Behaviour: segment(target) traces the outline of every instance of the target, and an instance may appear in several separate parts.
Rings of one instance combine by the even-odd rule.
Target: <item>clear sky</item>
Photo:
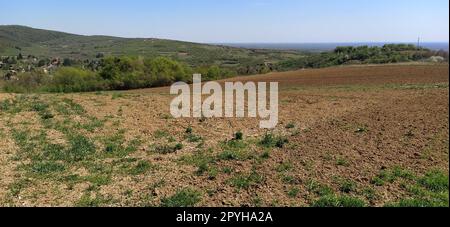
[[[415,42],[420,35],[424,42],[449,42],[449,0],[443,0],[38,0],[0,0],[0,24],[15,24],[87,35],[109,35],[127,37],[154,37],[199,42],[309,42]]]

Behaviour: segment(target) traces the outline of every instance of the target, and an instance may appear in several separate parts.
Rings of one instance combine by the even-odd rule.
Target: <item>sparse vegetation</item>
[[[269,131],[253,127],[241,128],[252,124],[252,120],[246,121],[217,118],[200,122],[196,119],[176,119],[169,117],[166,109],[159,107],[167,105],[172,97],[160,89],[149,89],[140,91],[60,94],[0,94],[0,146],[5,174],[0,180],[5,189],[0,191],[0,206],[118,206],[227,206],[289,206],[348,207],[381,206],[406,207],[448,207],[448,139],[446,106],[448,85],[441,81],[447,74],[448,69],[440,66],[372,66],[320,70],[314,80],[323,79],[322,75],[345,75],[347,79],[368,74],[372,80],[389,77],[389,81],[401,78],[402,84],[419,81],[414,85],[341,85],[309,88],[305,85],[298,87],[291,81],[298,77],[288,74],[289,86],[281,85],[280,95],[283,100],[288,95],[290,101],[280,105],[280,125]],[[312,113],[301,119],[290,114],[296,108]],[[318,72],[306,70],[297,73],[307,75]],[[360,76],[355,81],[367,81],[366,77]],[[332,111],[320,111],[331,106],[336,109]],[[425,118],[431,109],[434,118]],[[400,126],[385,123],[402,121]],[[272,80],[272,75],[264,75],[263,79]],[[369,130],[361,132],[355,130],[364,127]],[[306,104],[313,99],[314,105]],[[433,81],[423,84],[422,80]]]
[[[362,200],[356,197],[344,196],[327,195],[322,197],[313,203],[312,207],[365,207],[366,203]]]
[[[164,207],[192,207],[194,206],[201,201],[201,193],[193,189],[187,188],[186,188],[179,191],[170,197],[164,198],[161,201],[161,206]]]

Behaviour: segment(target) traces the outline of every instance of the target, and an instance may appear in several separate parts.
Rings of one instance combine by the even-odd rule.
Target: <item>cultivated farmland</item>
[[[275,206],[448,206],[449,136],[449,69],[447,64],[418,64],[408,65],[351,66],[307,70],[233,78],[234,81],[280,81],[280,122],[276,129],[270,131],[259,129],[259,119],[173,119],[170,115],[169,104],[173,97],[169,95],[168,87],[121,92],[108,92],[65,94],[0,94],[0,206]]]

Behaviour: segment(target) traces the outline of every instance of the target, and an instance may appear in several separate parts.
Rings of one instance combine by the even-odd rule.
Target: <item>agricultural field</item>
[[[241,207],[278,206],[299,207],[426,206],[449,207],[449,64],[402,64],[404,65],[345,66],[233,78],[232,81],[280,81],[280,120],[277,128],[269,131],[259,128],[259,119],[205,118],[172,119],[169,109],[172,98],[168,88],[156,88],[130,91],[63,94],[0,94],[0,206],[140,206],[145,207],[198,206]]]

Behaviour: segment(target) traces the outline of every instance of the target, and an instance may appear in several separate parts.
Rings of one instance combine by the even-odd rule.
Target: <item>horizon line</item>
[[[145,37],[137,36],[133,37],[129,36],[112,35],[104,34],[83,34],[48,28],[40,28],[26,25],[16,24],[0,24],[0,26],[16,26],[25,27],[33,29],[64,33],[72,35],[75,35],[91,37],[101,36],[106,37],[128,39],[156,39],[173,41],[177,41],[193,43],[204,44],[216,45],[231,44],[371,44],[375,44],[377,43],[382,44],[386,44],[390,43],[395,44],[413,44],[418,42],[416,41],[344,41],[346,42],[336,41],[316,42],[312,41],[296,42],[298,41],[280,42],[276,42],[254,41],[249,42],[247,41],[244,42],[240,41],[225,41],[203,42],[186,40],[161,37]],[[450,40],[445,41],[421,41],[421,43],[442,43],[449,44]]]

